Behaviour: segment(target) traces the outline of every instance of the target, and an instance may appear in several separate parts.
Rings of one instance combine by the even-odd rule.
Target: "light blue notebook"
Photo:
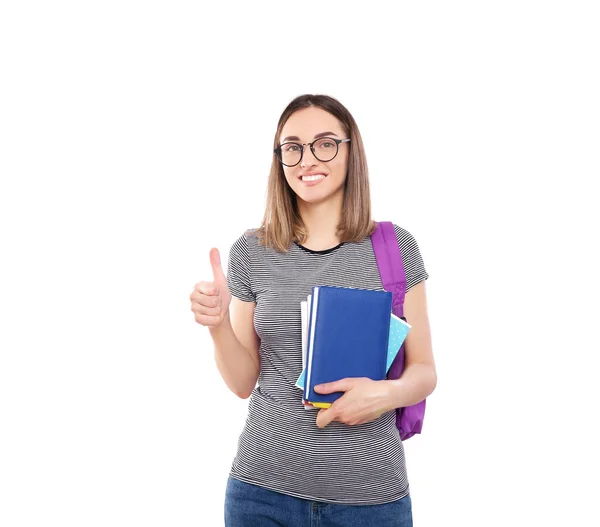
[[[386,372],[388,371],[408,333],[411,327],[412,326],[392,313],[391,314],[389,337],[387,355]],[[296,383],[296,387],[304,390],[304,388],[306,377],[306,369],[305,367]]]

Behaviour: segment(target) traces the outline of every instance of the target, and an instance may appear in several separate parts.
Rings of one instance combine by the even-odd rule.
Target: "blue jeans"
[[[355,505],[333,504],[297,498],[276,492],[229,477],[227,484],[225,502],[225,527],[403,527],[412,527],[412,511],[410,495],[393,502],[376,505]]]

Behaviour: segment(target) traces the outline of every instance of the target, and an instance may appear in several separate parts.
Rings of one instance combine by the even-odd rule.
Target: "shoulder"
[[[426,270],[423,258],[418,244],[415,238],[411,232],[399,225],[393,223],[406,274],[407,284],[407,290],[411,288],[422,280],[428,279],[429,275]]]
[[[256,228],[251,228],[242,232],[233,242],[230,246],[229,259],[240,263],[247,267],[251,267],[251,262],[259,260],[262,258],[262,247],[259,242],[258,229]]]
[[[412,233],[403,227],[393,222],[394,229],[396,234],[397,240],[401,250],[405,249],[409,249],[415,246],[419,247],[416,240]]]
[[[255,245],[258,240],[256,232],[258,230],[254,228],[245,230],[237,239],[235,239],[231,246],[231,251],[238,251],[248,252],[251,246]]]
[[[253,291],[252,282],[252,263],[253,243],[252,230],[250,229],[242,233],[233,243],[230,248],[228,261],[227,278],[229,288],[233,296],[247,302],[256,302],[256,297]]]

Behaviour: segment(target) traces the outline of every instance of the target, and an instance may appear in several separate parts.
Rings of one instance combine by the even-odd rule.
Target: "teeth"
[[[317,174],[319,175],[309,176],[302,176],[302,181],[313,181],[317,180],[322,179],[325,177],[323,174]]]

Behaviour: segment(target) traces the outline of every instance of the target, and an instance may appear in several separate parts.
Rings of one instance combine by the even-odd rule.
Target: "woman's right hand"
[[[210,250],[210,258],[213,274],[213,282],[202,281],[196,284],[193,291],[190,296],[191,304],[191,309],[195,316],[196,322],[204,326],[211,328],[219,327],[227,317],[231,300],[231,295],[228,287],[227,280],[222,268],[218,249],[214,248]]]

